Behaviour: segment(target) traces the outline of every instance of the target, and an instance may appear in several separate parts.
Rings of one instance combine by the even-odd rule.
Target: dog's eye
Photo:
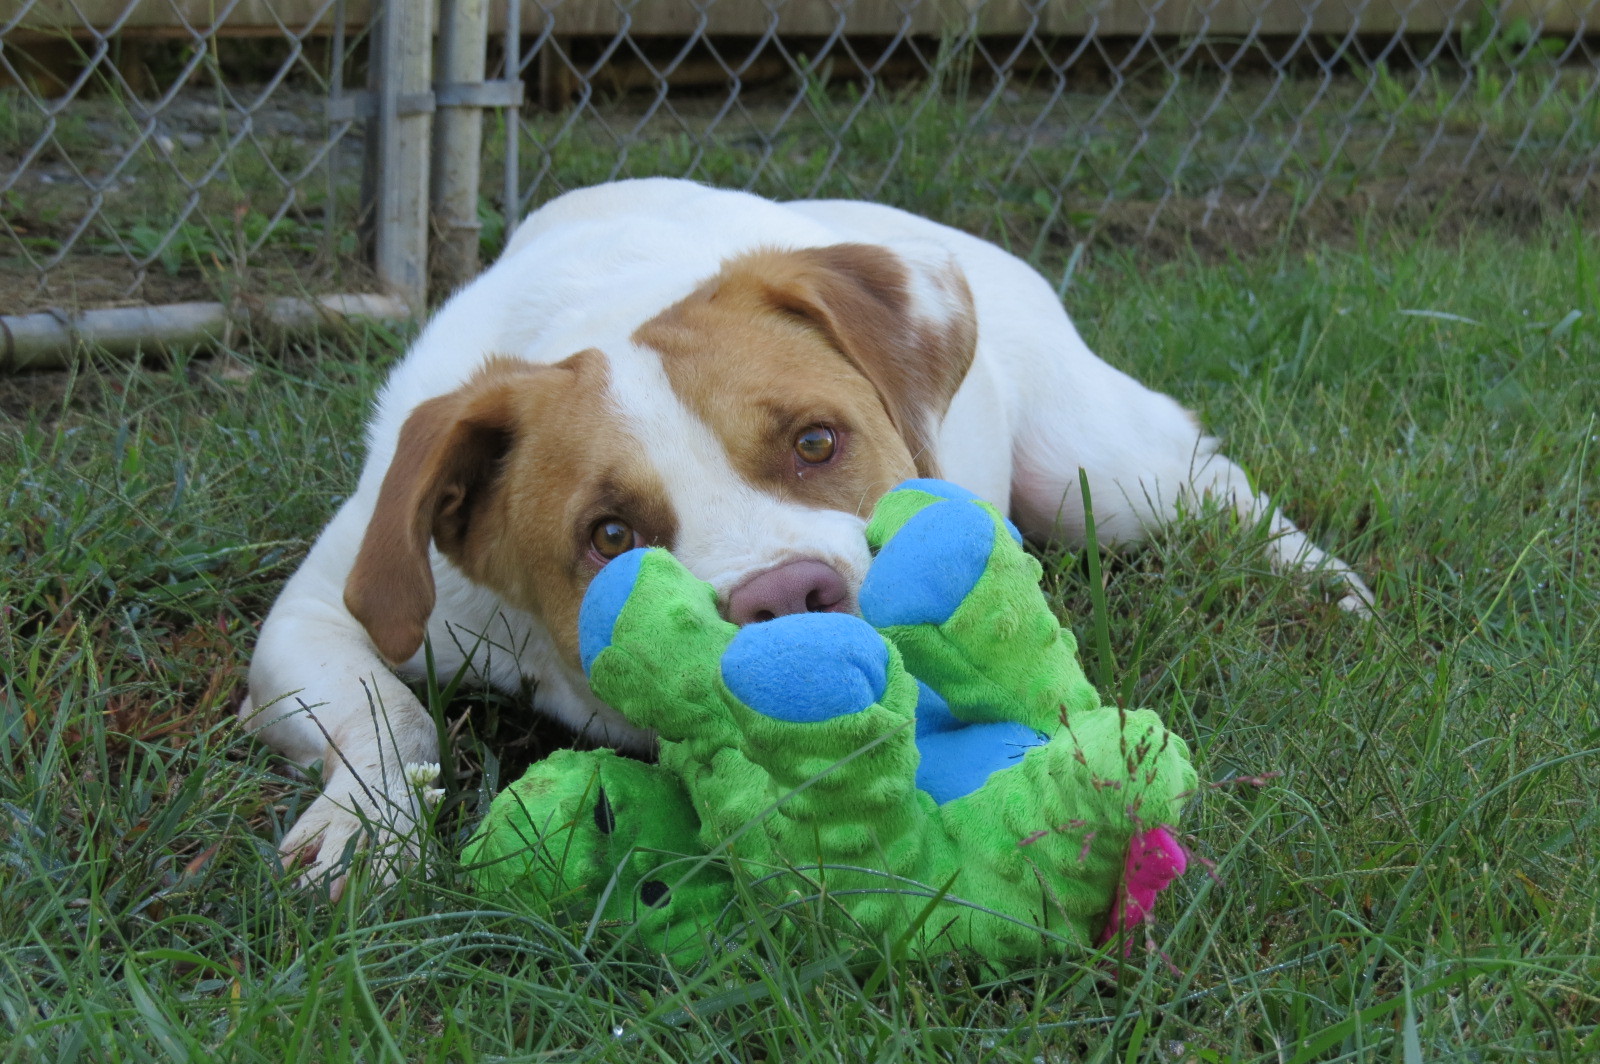
[[[833,457],[837,445],[835,433],[830,429],[820,426],[813,426],[802,433],[795,441],[794,450],[803,462],[814,465],[824,464]]]
[[[616,519],[606,519],[596,524],[591,533],[591,546],[600,557],[608,561],[617,557],[636,546],[636,536],[633,529],[625,523]]]

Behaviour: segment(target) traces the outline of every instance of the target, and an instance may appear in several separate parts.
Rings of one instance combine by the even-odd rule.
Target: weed
[[[1523,147],[1564,145],[1588,152],[1600,144],[1600,98],[1594,91],[1592,71],[1560,65],[1571,46],[1559,37],[1542,35],[1525,15],[1506,19],[1495,4],[1485,3],[1460,35],[1461,69],[1457,74],[1437,63],[1404,76],[1394,73],[1386,62],[1377,62],[1366,78],[1379,113],[1395,125],[1428,124],[1453,133],[1477,133]]]

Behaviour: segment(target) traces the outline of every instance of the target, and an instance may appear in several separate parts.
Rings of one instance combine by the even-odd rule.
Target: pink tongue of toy
[[[1102,941],[1107,941],[1141,923],[1154,906],[1157,896],[1187,869],[1187,856],[1183,848],[1165,827],[1157,827],[1135,837],[1130,844],[1125,864],[1122,884]],[[1123,949],[1131,953],[1131,937]]]

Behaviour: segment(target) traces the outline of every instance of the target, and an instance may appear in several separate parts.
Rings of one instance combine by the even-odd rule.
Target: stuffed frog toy
[[[809,612],[738,627],[720,617],[714,593],[664,549],[637,549],[612,560],[594,578],[580,611],[580,657],[595,694],[660,739],[653,765],[603,750],[555,753],[497,796],[464,855],[480,891],[514,895],[547,913],[630,925],[643,942],[681,963],[695,961],[731,930],[737,872],[780,913],[798,904],[881,945],[970,951],[1000,965],[1037,960],[1066,940],[1092,947],[1138,923],[1186,860],[1174,830],[1196,780],[1185,744],[1151,713],[1104,706],[1079,665],[1074,637],[1058,623],[1039,588],[1041,570],[1014,527],[991,506],[945,481],[913,480],[882,498],[865,532],[875,556],[859,593],[859,615]]]

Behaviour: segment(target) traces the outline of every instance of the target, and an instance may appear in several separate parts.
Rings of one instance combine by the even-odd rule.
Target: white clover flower
[[[407,763],[403,770],[406,779],[414,787],[424,787],[433,783],[440,777],[441,767],[438,763]]]

